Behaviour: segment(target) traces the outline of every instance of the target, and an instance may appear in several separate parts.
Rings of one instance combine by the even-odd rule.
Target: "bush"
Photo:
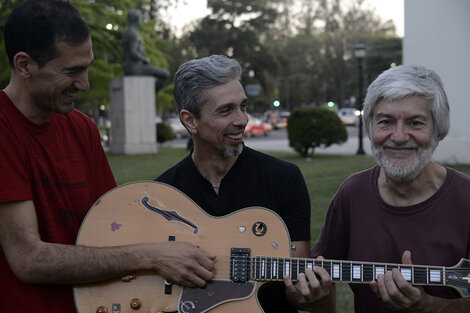
[[[170,126],[164,123],[157,123],[156,127],[157,137],[157,141],[158,143],[162,143],[169,140],[173,140],[175,137],[172,130]]]
[[[290,115],[287,128],[289,141],[289,146],[303,156],[313,155],[315,148],[322,146],[327,147],[335,143],[341,143],[347,141],[347,132],[343,124],[335,112],[325,108],[313,107],[305,107],[294,110]]]

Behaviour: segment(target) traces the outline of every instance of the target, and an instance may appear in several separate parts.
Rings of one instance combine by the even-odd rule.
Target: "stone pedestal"
[[[156,131],[155,117],[156,113],[155,106],[155,78],[147,76],[127,76],[114,79],[110,82],[110,101],[111,131],[110,152],[116,154],[149,154],[157,152]]]

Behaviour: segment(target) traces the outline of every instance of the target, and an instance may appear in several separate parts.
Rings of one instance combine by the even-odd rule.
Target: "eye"
[[[219,114],[224,115],[226,115],[230,113],[231,111],[231,107],[229,106],[225,106],[227,107],[223,107],[219,112]]]
[[[391,120],[387,119],[382,119],[378,121],[377,124],[380,125],[389,125],[393,122]]]
[[[248,104],[246,103],[242,103],[241,106],[240,105],[242,111],[246,111],[247,110]]]
[[[424,125],[424,123],[418,120],[413,120],[412,122],[411,120],[409,124],[413,127],[419,127],[423,125]]]

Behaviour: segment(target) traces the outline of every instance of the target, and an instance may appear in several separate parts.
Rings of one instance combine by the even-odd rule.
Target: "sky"
[[[210,12],[207,8],[207,0],[188,0],[184,1],[179,1],[179,5],[170,11],[170,23],[177,28],[177,33],[180,33],[183,26],[196,19],[205,16]],[[385,21],[386,20],[392,19],[394,22],[399,36],[403,37],[404,33],[404,0],[365,0],[365,7],[375,8],[376,13]]]

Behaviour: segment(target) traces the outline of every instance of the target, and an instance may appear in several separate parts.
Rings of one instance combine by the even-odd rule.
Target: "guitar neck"
[[[395,268],[400,271],[405,280],[415,285],[426,285],[445,286],[446,267],[396,264],[390,264],[370,262],[345,261],[329,260],[318,260],[302,258],[285,258],[257,256],[251,258],[251,276],[253,280],[264,281],[278,281],[282,280],[284,276],[289,276],[293,281],[297,281],[300,273],[304,273],[306,268],[312,270],[313,266],[322,267],[330,274],[333,282],[356,283],[368,283],[377,279],[377,276]]]

